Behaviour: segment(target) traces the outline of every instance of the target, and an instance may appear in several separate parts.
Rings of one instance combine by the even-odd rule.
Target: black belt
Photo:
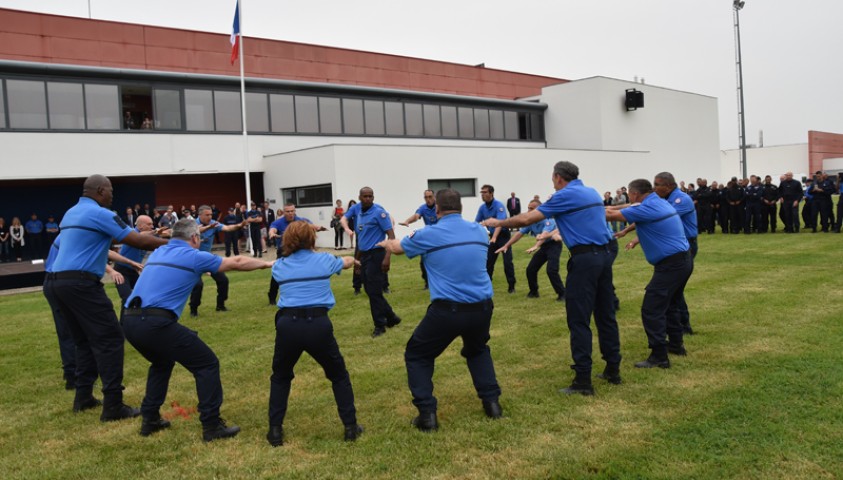
[[[443,300],[432,300],[432,306],[446,309],[457,312],[475,312],[488,310],[490,306],[493,306],[491,298],[480,302],[472,303],[462,303]]]
[[[595,252],[608,251],[608,244],[598,245],[590,244],[585,245],[579,245],[569,248],[570,255],[572,256],[587,253]]]
[[[281,316],[308,317],[319,317],[326,316],[329,309],[324,307],[311,307],[309,308],[281,308],[279,312]]]
[[[657,263],[656,265],[661,265],[678,261],[686,259],[689,254],[689,251],[683,251],[666,257]]]
[[[364,255],[367,255],[375,253],[375,252],[385,250],[381,247],[375,247],[371,249],[363,251],[364,250],[360,250],[360,253]]]
[[[48,277],[53,280],[87,280],[97,282],[102,278],[90,272],[84,271],[62,271],[60,272],[53,272],[48,274]]]
[[[160,316],[173,319],[178,319],[178,316],[173,312],[171,310],[159,308],[129,308],[124,310],[123,314],[126,316]]]

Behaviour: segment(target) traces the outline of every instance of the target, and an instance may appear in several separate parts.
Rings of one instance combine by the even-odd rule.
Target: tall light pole
[[[741,152],[740,167],[741,165],[742,178],[747,178],[747,163],[745,123],[744,98],[743,77],[742,72],[741,49],[740,37],[739,14],[740,10],[744,7],[746,1],[740,0],[733,0],[734,24],[735,32],[736,54],[737,83],[738,103],[739,139]]]

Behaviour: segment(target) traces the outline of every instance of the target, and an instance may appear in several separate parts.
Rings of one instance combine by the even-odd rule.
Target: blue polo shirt
[[[289,256],[278,259],[273,266],[272,271],[273,279],[279,284],[280,292],[277,304],[278,308],[299,308],[322,307],[330,309],[336,304],[330,285],[330,279],[332,275],[341,273],[343,265],[342,259],[326,253],[318,253],[311,250],[298,250]]]
[[[355,233],[357,237],[358,249],[365,252],[376,248],[377,243],[381,242],[386,236],[386,232],[393,228],[389,213],[379,205],[375,203],[368,210],[364,212],[362,208],[362,204],[359,203],[352,206],[344,216],[348,219],[354,219]]]
[[[531,235],[535,237],[542,233],[547,232],[552,232],[557,228],[555,220],[552,218],[546,218],[529,226],[523,227],[519,230],[522,235]],[[546,241],[553,241],[555,240],[549,239]]]
[[[277,236],[274,240],[277,248],[281,245],[281,240],[286,229],[291,222],[287,221],[286,217],[282,216],[271,223],[270,228],[276,229],[278,237]],[[297,216],[295,216],[293,221],[303,221],[309,224],[313,223],[308,219]]]
[[[51,222],[48,221],[45,225],[45,229],[49,231],[49,230],[53,229],[57,230],[60,228],[59,227],[58,223],[54,222],[55,221]]]
[[[138,263],[142,263],[147,251],[133,247],[129,245],[123,244],[121,247],[119,254],[129,259]],[[131,269],[134,267],[118,261],[117,265],[120,265]],[[138,233],[141,233],[137,228],[132,229]]]
[[[605,245],[613,239],[611,232],[606,228],[606,216],[602,197],[595,189],[585,186],[579,178],[570,182],[563,188],[555,192],[550,200],[536,208],[547,218],[554,218],[561,234],[566,247],[570,248],[580,245]]]
[[[436,207],[435,203],[431,208],[425,202],[417,209],[415,213],[419,215],[422,220],[423,220],[425,225],[432,225],[437,223],[438,219],[436,212]]]
[[[690,247],[678,213],[672,206],[652,192],[639,205],[625,208],[622,212],[625,219],[631,223],[635,223],[639,239],[647,261],[654,265],[665,258],[680,252],[688,251]]]
[[[43,223],[39,220],[31,220],[31,219],[25,223],[25,229],[27,233],[34,234],[40,234],[43,230]]]
[[[187,242],[177,239],[172,239],[167,244],[156,249],[150,256],[131,294],[128,298],[124,306],[128,306],[137,297],[141,297],[141,308],[159,308],[169,310],[179,316],[193,288],[203,273],[208,272],[214,273],[218,271],[223,259],[217,255],[192,248]]]
[[[482,203],[479,208],[474,222],[481,222],[489,218],[494,218],[502,220],[508,219],[504,204],[494,198],[490,204]],[[490,235],[494,233],[495,227],[486,227],[488,232]]]
[[[201,241],[199,246],[199,250],[207,252],[211,251],[213,244],[215,233],[223,230],[224,226],[215,220],[211,220],[209,224],[214,226],[200,233],[200,237]],[[200,228],[205,226],[197,217],[196,222],[200,227]]]
[[[493,294],[492,284],[486,269],[486,263],[489,247],[488,236],[484,227],[476,223],[465,221],[458,212],[441,217],[436,224],[416,231],[401,240],[401,245],[409,259],[421,255],[427,272],[431,300],[443,300],[461,303],[475,303],[492,298]]]
[[[673,207],[680,217],[686,237],[687,238],[696,238],[698,234],[696,209],[691,198],[679,189],[675,188],[670,194],[666,200]]]
[[[104,275],[108,252],[112,239],[122,241],[132,230],[117,214],[101,206],[91,198],[82,197],[76,205],[67,211],[60,225],[64,246],[58,253],[53,272],[72,271],[85,271],[101,277]]]
[[[61,233],[55,239],[50,248],[46,259],[44,264],[45,272],[49,273],[53,272],[53,266],[60,247],[60,243]]]

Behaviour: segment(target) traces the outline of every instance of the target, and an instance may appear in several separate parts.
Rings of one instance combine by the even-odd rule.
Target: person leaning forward
[[[310,354],[323,369],[325,376],[331,381],[338,412],[344,427],[344,440],[355,441],[364,430],[357,422],[353,391],[349,375],[335,338],[328,312],[336,303],[330,287],[330,280],[333,275],[353,266],[356,262],[350,255],[343,258],[315,251],[316,234],[311,224],[303,221],[294,221],[286,227],[282,240],[282,255],[273,266],[272,275],[282,287],[275,316],[276,336],[270,381],[268,442],[274,447],[283,445],[283,423],[286,415],[294,368],[303,352]]]
[[[495,419],[503,416],[499,400],[501,390],[498,384],[488,343],[490,324],[494,307],[492,302],[493,288],[485,268],[488,248],[487,232],[480,225],[461,219],[462,206],[459,193],[451,188],[436,192],[437,222],[398,241],[392,238],[378,244],[395,254],[407,253],[408,257],[422,256],[427,268],[431,303],[424,317],[416,328],[406,346],[405,357],[409,387],[419,414],[412,422],[420,431],[432,431],[438,429],[437,400],[434,396],[432,379],[435,359],[459,336],[464,342],[461,354],[466,360],[477,394],[488,417]]]
[[[228,426],[220,416],[223,393],[219,372],[219,362],[213,351],[198,337],[197,333],[178,323],[179,317],[192,290],[202,274],[208,272],[219,273],[231,270],[248,271],[272,267],[272,263],[243,256],[224,258],[199,249],[202,239],[199,226],[194,219],[186,218],[175,223],[169,245],[152,252],[126,304],[121,321],[127,339],[150,363],[146,393],[141,406],[142,422],[140,434],[146,436],[170,426],[170,422],[160,417],[160,407],[164,403],[172,370],[177,361],[195,376],[198,399],[198,408],[203,429],[203,440],[207,442],[236,435],[241,428],[234,426]]]
[[[93,175],[84,180],[83,195],[77,204],[65,213],[61,223],[62,247],[58,252],[50,274],[50,289],[73,337],[76,348],[76,394],[72,409],[77,412],[94,408],[102,404],[101,421],[111,421],[138,416],[139,410],[123,403],[123,388],[124,337],[112,304],[100,281],[104,274],[109,250],[113,239],[141,249],[152,250],[167,243],[165,240],[138,233],[122,221],[119,216],[107,208],[112,205],[113,189],[110,179],[101,175]],[[102,380],[103,402],[92,396],[94,382],[98,374]]]
[[[532,211],[521,214],[506,220],[488,219],[483,223],[488,227],[524,227],[553,216],[571,257],[568,262],[567,286],[565,307],[570,336],[571,351],[574,363],[571,368],[577,373],[571,385],[559,392],[570,394],[592,395],[594,391],[591,379],[592,359],[592,333],[590,327],[590,318],[593,312],[597,329],[600,349],[606,366],[602,374],[597,376],[613,384],[621,384],[619,369],[621,359],[618,326],[616,322],[612,269],[615,256],[613,237],[606,223],[602,197],[595,189],[586,186],[578,179],[579,169],[573,163],[562,161],[553,166],[552,182],[556,191],[549,200]]]

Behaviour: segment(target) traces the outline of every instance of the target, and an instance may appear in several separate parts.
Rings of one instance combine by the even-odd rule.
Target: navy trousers
[[[217,307],[223,307],[228,297],[229,285],[229,281],[224,272],[218,272],[216,273],[211,273],[211,276],[214,280],[217,286],[217,297],[216,301]],[[204,284],[201,276],[191,292],[189,304],[191,310],[196,311],[201,304],[201,302]]]
[[[667,343],[678,345],[682,344],[683,331],[680,319],[679,308],[679,301],[683,294],[685,286],[693,270],[693,260],[689,251],[668,257],[654,266],[654,274],[646,288],[642,306],[642,321],[648,340],[648,345],[657,359],[662,360],[667,358]]]
[[[113,268],[124,276],[124,283],[116,286],[119,295],[121,299],[121,307],[125,304],[128,298],[131,294],[136,283],[139,277],[139,275],[137,271],[131,268],[120,265],[117,265]]]
[[[690,314],[684,295],[684,288],[677,301],[680,319],[680,323],[684,332],[692,332],[692,328],[690,324]],[[687,239],[689,241],[692,264],[698,252],[698,241],[697,237]]]
[[[104,408],[115,407],[122,404],[124,348],[124,337],[114,310],[114,305],[105,292],[101,282],[80,277],[79,279],[54,279],[49,282],[49,286],[74,340],[76,348],[76,395],[78,400],[84,400],[90,397],[97,376],[101,377]]]
[[[396,316],[384,295],[383,291],[385,287],[385,275],[381,268],[385,255],[385,250],[381,248],[376,248],[371,250],[361,252],[361,275],[364,288],[370,302],[370,308],[373,321],[376,327],[386,327],[387,320],[392,320]]]
[[[159,418],[161,406],[165,400],[172,371],[176,362],[185,367],[195,377],[198,399],[198,408],[201,423],[206,426],[212,426],[218,423],[220,407],[223,401],[223,391],[220,379],[219,362],[213,351],[199,338],[197,333],[178,323],[177,318],[157,315],[131,315],[124,312],[122,324],[128,342],[151,363],[148,372],[146,393],[141,406],[141,412],[144,418],[152,420]]]
[[[565,289],[559,273],[559,269],[560,257],[562,249],[562,243],[554,241],[546,241],[533,255],[526,269],[526,275],[530,292],[538,293],[538,272],[545,263],[547,264],[546,273],[553,289],[557,296],[565,296]]]
[[[478,304],[462,304],[474,306],[474,310],[467,310],[455,304],[448,305],[435,302],[428,307],[427,313],[416,328],[407,344],[405,352],[405,360],[408,376],[408,382],[414,404],[420,412],[437,412],[437,401],[433,394],[433,376],[435,359],[459,336],[463,341],[461,355],[465,358],[478,397],[482,400],[497,400],[501,393],[496,377],[493,363],[488,345],[490,324],[493,311],[493,303],[490,299]]]
[[[327,314],[321,313],[314,315],[298,310],[280,309],[276,314],[276,331],[275,348],[272,365],[272,375],[270,379],[269,424],[274,427],[283,425],[288,405],[288,400],[294,375],[294,367],[303,353],[307,352],[323,369],[325,376],[331,383],[339,417],[344,425],[357,425],[356,411],[352,386],[348,372],[333,333],[333,326]]]
[[[506,244],[511,237],[509,230],[503,227],[495,243],[490,243],[488,248],[486,268],[489,276],[491,280],[494,274],[495,266],[498,256],[495,252]],[[516,280],[511,247],[502,254],[505,274],[509,288],[514,288],[516,284]]]
[[[63,377],[67,380],[74,380],[76,375],[76,347],[72,335],[52,290],[51,279],[45,278],[43,289],[43,293],[50,307],[54,322],[58,339],[59,348],[63,371]]]
[[[609,246],[604,247],[594,247],[591,251],[572,255],[568,261],[567,270],[566,310],[573,364],[571,368],[579,374],[590,375],[592,367],[592,332],[590,326],[590,320],[593,313],[598,335],[598,342],[602,357],[608,363],[618,364],[621,360],[619,333],[615,312],[612,266],[616,255]]]

